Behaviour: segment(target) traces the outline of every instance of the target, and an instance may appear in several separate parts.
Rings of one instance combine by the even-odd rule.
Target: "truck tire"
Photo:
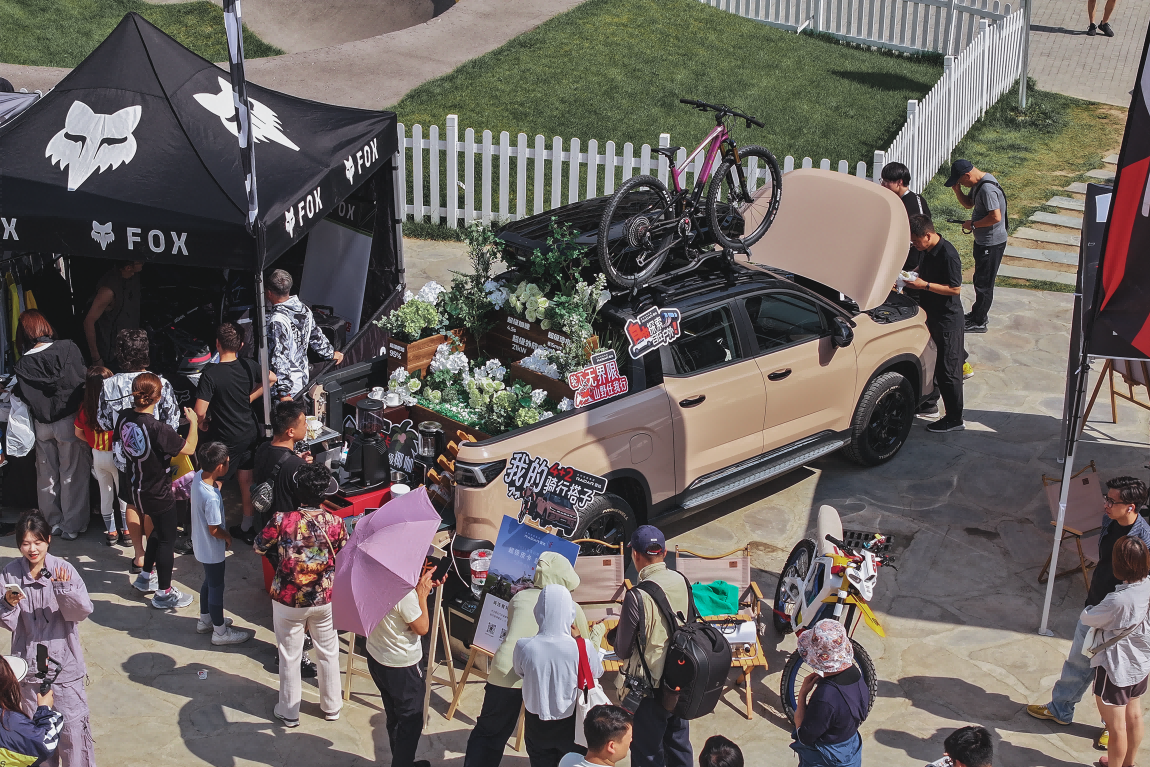
[[[637,526],[635,514],[629,504],[622,497],[608,493],[598,497],[582,512],[578,526],[571,536],[571,540],[594,539],[617,546],[621,543],[628,543]],[[581,544],[581,554],[593,554],[608,553],[603,547],[592,544]]]
[[[901,448],[909,435],[915,412],[915,395],[911,383],[901,374],[891,371],[877,376],[867,384],[857,406],[851,426],[851,442],[843,449],[850,459],[864,466],[875,466],[890,460]]]

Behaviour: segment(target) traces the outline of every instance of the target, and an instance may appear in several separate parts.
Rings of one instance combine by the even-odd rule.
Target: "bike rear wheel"
[[[715,238],[722,247],[742,251],[758,241],[772,224],[781,200],[782,174],[772,153],[762,146],[750,146],[738,149],[739,163],[729,158],[722,163],[711,180],[706,203],[707,215]]]
[[[784,712],[793,726],[794,716],[797,705],[797,695],[806,677],[814,671],[803,662],[802,658],[797,650],[792,652],[784,667],[780,687],[780,698]],[[870,698],[868,711],[872,709],[877,695],[877,674],[872,660],[863,646],[852,638],[851,642],[854,652],[854,664],[860,671],[868,689]]]
[[[670,224],[675,218],[669,193],[665,185],[655,177],[642,175],[626,180],[614,194],[605,208],[598,232],[598,254],[601,267],[609,282],[616,287],[632,288],[654,275],[665,261],[674,230]]]

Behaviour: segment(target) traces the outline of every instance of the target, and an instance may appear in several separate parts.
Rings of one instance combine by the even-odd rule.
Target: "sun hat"
[[[18,682],[22,681],[28,673],[29,665],[24,659],[11,655],[4,655],[3,658],[8,664]]]
[[[821,676],[842,672],[853,664],[853,648],[844,626],[837,621],[830,619],[822,619],[811,628],[801,634],[798,639],[798,651],[804,662]]]

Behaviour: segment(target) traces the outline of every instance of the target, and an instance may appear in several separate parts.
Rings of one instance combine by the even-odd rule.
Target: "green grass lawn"
[[[1102,166],[1101,158],[1118,149],[1126,121],[1125,109],[1080,100],[1031,88],[1027,112],[1017,110],[1017,86],[999,100],[969,132],[952,154],[952,158],[968,158],[979,168],[995,175],[1007,193],[1010,232],[1024,225],[1031,214],[1039,210],[1057,213],[1067,212],[1043,205],[1054,195],[1068,196],[1064,188],[1072,182],[1089,180],[1082,173]],[[950,164],[930,181],[924,193],[939,232],[958,246],[965,268],[972,268],[971,237],[962,233],[960,226],[946,223],[946,218],[968,218],[970,213],[959,206],[951,190],[943,186]],[[1010,287],[1026,286],[1073,293],[1073,287],[1052,283],[1024,285],[1023,281],[1002,279],[999,284]]]
[[[222,10],[206,0],[168,5],[156,5],[138,0],[0,0],[0,60],[14,64],[62,67],[74,67],[102,42],[128,12],[136,11],[194,52],[213,62],[225,62],[228,58]],[[254,58],[282,54],[281,50],[262,41],[245,28],[244,43],[246,58]]]
[[[695,146],[713,125],[712,119],[677,103],[683,97],[726,104],[764,120],[766,129],[735,127],[735,135],[740,144],[763,144],[780,158],[788,156],[871,162],[875,148],[886,148],[905,121],[907,100],[923,96],[941,75],[940,61],[886,55],[786,32],[689,0],[591,0],[496,49],[412,90],[394,108],[404,124],[443,125],[446,114],[459,114],[461,127],[500,132],[539,134],[597,141],[656,145],[660,132],[669,132],[673,144]]]

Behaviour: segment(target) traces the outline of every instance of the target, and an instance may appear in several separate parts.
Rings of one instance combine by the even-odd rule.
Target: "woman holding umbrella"
[[[331,471],[321,464],[309,464],[298,469],[295,478],[302,508],[294,511],[276,513],[255,541],[254,550],[269,559],[275,571],[270,593],[273,600],[273,620],[280,660],[279,671],[280,687],[279,700],[272,713],[288,727],[298,727],[301,696],[300,659],[303,651],[305,626],[311,635],[318,659],[318,671],[321,709],[329,722],[338,719],[341,707],[338,636],[332,620],[331,594],[334,581],[336,555],[349,540],[342,520],[320,507],[332,481]]]

